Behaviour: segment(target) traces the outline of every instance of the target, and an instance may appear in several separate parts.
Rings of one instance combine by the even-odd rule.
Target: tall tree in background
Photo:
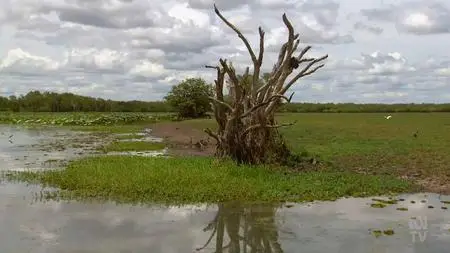
[[[310,50],[310,46],[303,48],[298,55],[294,55],[300,43],[299,34],[295,34],[294,28],[284,13],[282,19],[288,31],[287,41],[281,47],[278,59],[271,72],[265,75],[266,82],[260,83],[260,74],[264,53],[264,31],[259,26],[259,52],[257,56],[245,36],[232,24],[226,19],[214,5],[215,12],[220,19],[239,36],[248,50],[253,66],[251,74],[249,66],[240,79],[233,66],[223,59],[219,59],[220,66],[205,66],[217,70],[217,77],[215,81],[215,96],[211,97],[213,101],[214,116],[218,124],[217,133],[209,129],[204,130],[217,141],[216,156],[229,156],[239,163],[249,163],[254,164],[272,162],[281,162],[290,158],[291,154],[277,128],[293,124],[277,124],[275,120],[275,113],[283,100],[289,102],[293,96],[286,97],[285,93],[301,78],[311,74],[325,65],[320,62],[326,59],[328,54],[318,58],[306,57],[306,53]],[[232,91],[229,100],[225,102],[223,92],[226,80]],[[288,78],[295,70],[299,70],[289,81]]]

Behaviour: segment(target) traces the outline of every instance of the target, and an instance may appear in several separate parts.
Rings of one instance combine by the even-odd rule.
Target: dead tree
[[[300,43],[299,34],[294,34],[294,28],[284,13],[282,19],[288,31],[287,41],[281,47],[277,61],[269,75],[268,81],[261,85],[259,81],[264,52],[264,31],[259,26],[259,52],[257,56],[245,36],[232,24],[226,19],[214,5],[215,12],[220,19],[239,36],[245,45],[251,58],[253,65],[252,74],[248,66],[242,78],[239,78],[233,66],[224,59],[219,59],[219,66],[205,66],[217,70],[217,77],[215,81],[215,96],[211,97],[215,118],[218,124],[217,132],[213,132],[210,128],[204,130],[217,141],[216,156],[227,156],[239,163],[247,163],[254,164],[272,162],[279,162],[291,155],[277,129],[294,123],[277,124],[275,120],[275,112],[284,101],[290,103],[294,92],[288,97],[284,95],[300,78],[310,75],[325,65],[321,62],[328,58],[328,54],[318,58],[306,57],[306,53],[310,50],[311,46],[304,47],[297,56],[294,55]],[[233,90],[231,102],[224,101],[224,81],[228,80]],[[246,82],[250,74],[252,82]],[[288,77],[294,73],[293,77],[288,81]],[[299,68],[298,74],[293,72]]]

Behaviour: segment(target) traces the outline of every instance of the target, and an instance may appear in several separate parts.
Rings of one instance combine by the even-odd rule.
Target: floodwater
[[[450,245],[450,205],[440,201],[450,201],[450,196],[441,196],[434,194],[419,194],[398,196],[403,200],[383,208],[373,208],[371,198],[349,198],[331,202],[322,202],[276,205],[269,204],[247,205],[240,203],[175,207],[118,205],[111,203],[48,201],[39,198],[40,187],[2,182],[0,186],[0,252],[31,252],[35,253],[78,252],[116,252],[120,253],[131,252],[166,252],[277,252],[346,252],[384,252],[406,253],[413,252],[447,252]],[[13,170],[25,167],[25,163],[36,160],[16,160],[13,156],[24,157],[24,145],[33,145],[56,135],[71,136],[72,133],[51,131],[53,135],[42,130],[26,130],[15,128],[5,132],[14,132],[16,137],[13,143],[8,142],[9,135],[0,139],[1,164],[4,168],[3,158]],[[63,153],[72,154],[68,151],[47,151],[47,158],[63,157]],[[392,228],[393,235],[374,236],[374,230],[384,231]],[[33,166],[44,166],[37,161]],[[396,210],[404,206],[407,210]],[[29,151],[30,157],[36,151]]]
[[[111,141],[111,137],[103,135],[98,135],[90,133],[77,131],[77,132],[64,129],[51,127],[33,128],[27,128],[20,126],[0,125],[0,171],[5,170],[36,170],[63,166],[70,160],[77,159],[89,155],[102,154],[96,150],[97,147]],[[136,152],[132,151],[120,152],[110,152],[106,155],[132,155],[145,156],[166,155],[168,150],[165,149],[160,151],[148,151]],[[163,139],[148,136],[135,140],[144,141],[159,142]],[[120,141],[127,141],[126,139]]]
[[[0,125],[0,170],[30,170],[47,168],[55,164],[59,164],[63,163],[69,159],[75,159],[80,157],[84,154],[89,152],[94,145],[100,141],[84,133],[76,132],[72,132],[67,130],[55,128],[28,128],[17,126],[10,126]],[[74,145],[77,141],[81,144]]]

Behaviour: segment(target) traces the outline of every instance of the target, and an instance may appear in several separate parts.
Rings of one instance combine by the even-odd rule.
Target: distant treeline
[[[142,101],[117,101],[78,95],[70,93],[40,92],[38,91],[32,91],[19,97],[14,96],[6,97],[0,97],[0,111],[27,112],[170,112],[174,110],[167,104],[161,101],[148,102]]]
[[[173,108],[163,101],[117,101],[78,95],[70,93],[60,93],[32,91],[24,95],[17,97],[16,96],[4,97],[0,96],[0,111],[25,112],[121,112],[174,112]],[[444,104],[365,104],[343,103],[339,104],[329,103],[318,104],[314,103],[292,103],[283,105],[279,112],[332,112],[336,113],[343,112],[422,112],[450,112],[450,103]]]

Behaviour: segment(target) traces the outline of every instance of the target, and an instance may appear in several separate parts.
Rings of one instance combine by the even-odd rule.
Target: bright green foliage
[[[210,102],[212,101],[208,98],[213,96],[213,90],[212,86],[206,83],[203,79],[199,78],[188,78],[183,81],[179,84],[172,87],[172,89],[165,98],[168,103],[176,109],[181,117],[186,118],[195,118],[204,117],[207,112],[211,110]]]
[[[197,203],[211,203],[233,201],[267,201],[272,202],[289,201],[333,200],[345,196],[366,196],[392,193],[411,192],[415,187],[406,181],[388,176],[375,176],[344,172],[326,171],[314,171],[294,174],[277,171],[266,166],[238,166],[231,161],[218,162],[212,158],[198,157],[177,157],[167,158],[161,157],[109,156],[105,157],[99,156],[73,161],[65,170],[49,170],[38,172],[13,172],[6,175],[7,179],[23,181],[31,183],[37,183],[61,189],[54,197],[81,199],[111,200],[130,203],[163,203],[174,204]]]

